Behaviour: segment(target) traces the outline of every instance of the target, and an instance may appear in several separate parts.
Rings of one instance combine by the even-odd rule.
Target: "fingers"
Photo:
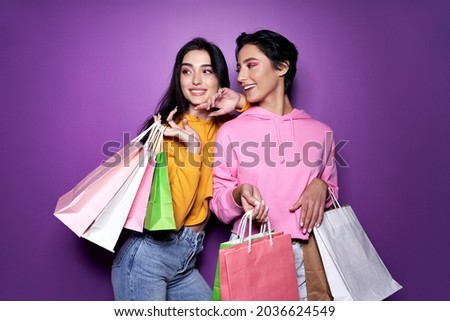
[[[153,116],[154,121],[156,122],[160,122],[161,120],[161,116],[158,112],[158,114],[154,115]]]
[[[261,195],[257,187],[249,184],[243,184],[241,188],[241,202],[244,210],[247,211],[253,209],[252,218],[260,223],[266,223],[268,218],[268,214],[269,208],[262,199]]]
[[[177,130],[175,131],[166,130],[168,136],[173,136],[181,129],[180,126],[177,125],[173,119],[173,118],[175,114],[178,110],[178,107],[175,107],[169,114],[166,119],[167,122],[171,128]]]
[[[173,121],[173,117],[178,110],[178,106],[176,107],[171,111],[167,117],[167,119],[166,119],[168,123],[174,122]]]
[[[245,212],[250,211],[248,210],[253,210],[252,217],[253,220],[255,220],[260,223],[267,223],[268,219],[268,215],[269,207],[265,204],[264,200],[260,201],[255,201],[255,198],[247,200],[248,199],[243,198],[242,202],[242,206]]]
[[[220,90],[216,93],[205,102],[194,107],[195,110],[208,110],[212,109],[215,105],[217,100],[221,97],[222,94]]]
[[[210,109],[211,111],[208,115],[210,118],[224,115],[229,114],[227,113],[231,112],[226,109],[218,107],[213,107]]]
[[[324,206],[318,208],[318,217],[316,222],[315,227],[319,227],[322,223],[324,218]]]
[[[200,104],[194,107],[195,110],[209,110],[211,106],[211,104],[207,102]]]
[[[269,208],[265,203],[263,199],[261,202],[257,202],[257,203],[253,211],[253,219],[260,223],[266,223],[268,219],[267,220]]]
[[[297,202],[292,206],[289,209],[290,212],[294,212],[300,208],[301,204],[301,202],[302,198],[300,197],[298,201],[297,199]]]
[[[322,180],[318,178],[314,178],[304,191],[297,202],[290,208],[290,212],[294,212],[300,208],[301,208],[300,223],[299,221],[300,228],[303,234],[311,233],[315,225],[319,227],[323,220],[324,211],[327,188],[327,184]]]
[[[300,221],[300,227],[302,231],[303,234],[305,234],[308,232],[307,227],[308,226],[311,219],[311,214],[309,211],[309,204],[307,203],[303,205],[302,206]]]
[[[315,225],[317,228],[322,223],[324,215],[324,203],[319,200],[310,200],[308,201],[304,201],[301,205],[301,215],[299,224],[303,234],[311,233]]]
[[[189,134],[191,134],[195,132],[195,130],[190,127],[187,119],[185,118],[183,118],[182,122],[184,129],[184,131],[188,133]]]

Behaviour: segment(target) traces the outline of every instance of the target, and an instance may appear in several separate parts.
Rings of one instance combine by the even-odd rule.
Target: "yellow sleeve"
[[[244,103],[242,107],[240,108],[236,108],[236,111],[241,112],[243,112],[247,110],[251,107],[251,105],[248,101],[245,96],[240,96],[243,97],[244,101]]]
[[[184,144],[172,140],[168,140],[166,146],[167,146],[169,178],[171,186],[172,198],[175,220],[177,226],[177,230],[181,228],[184,224],[186,217],[189,213],[194,203],[200,180],[202,161],[202,155],[190,153],[187,149]]]

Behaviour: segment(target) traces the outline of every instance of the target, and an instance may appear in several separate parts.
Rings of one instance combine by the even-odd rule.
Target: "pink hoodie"
[[[323,179],[333,191],[336,196],[338,192],[337,181],[337,173],[334,155],[334,140],[332,130],[326,125],[311,118],[304,110],[295,109],[289,114],[279,116],[261,107],[252,107],[234,119],[223,124],[219,130],[216,139],[215,161],[213,169],[213,198],[210,203],[211,210],[215,213],[220,220],[227,224],[234,223],[232,231],[236,232],[237,226],[243,213],[243,208],[236,204],[232,196],[232,190],[240,184],[247,183],[257,186],[261,193],[262,197],[269,209],[269,219],[273,229],[291,234],[291,238],[308,239],[309,233],[303,234],[299,225],[299,220],[301,213],[301,208],[294,213],[290,212],[289,208],[296,202],[309,183],[316,177]]]

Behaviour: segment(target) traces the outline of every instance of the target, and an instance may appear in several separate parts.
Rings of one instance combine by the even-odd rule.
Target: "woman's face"
[[[238,54],[238,58],[237,67],[238,75],[237,79],[246,96],[247,100],[251,103],[257,103],[261,106],[273,96],[279,94],[284,95],[284,79],[282,76],[286,73],[281,70],[275,70],[270,60],[256,45],[248,44],[242,47]]]
[[[180,81],[181,89],[185,98],[189,101],[191,107],[192,107],[205,102],[217,92],[219,88],[219,81],[213,70],[210,57],[207,51],[203,50],[192,50],[185,55],[182,62],[180,76]]]

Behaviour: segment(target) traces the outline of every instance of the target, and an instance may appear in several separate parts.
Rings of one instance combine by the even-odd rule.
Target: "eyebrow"
[[[185,66],[192,67],[194,66],[190,63],[182,63],[181,66]],[[200,65],[200,67],[212,67],[212,65],[210,64],[204,64]]]

